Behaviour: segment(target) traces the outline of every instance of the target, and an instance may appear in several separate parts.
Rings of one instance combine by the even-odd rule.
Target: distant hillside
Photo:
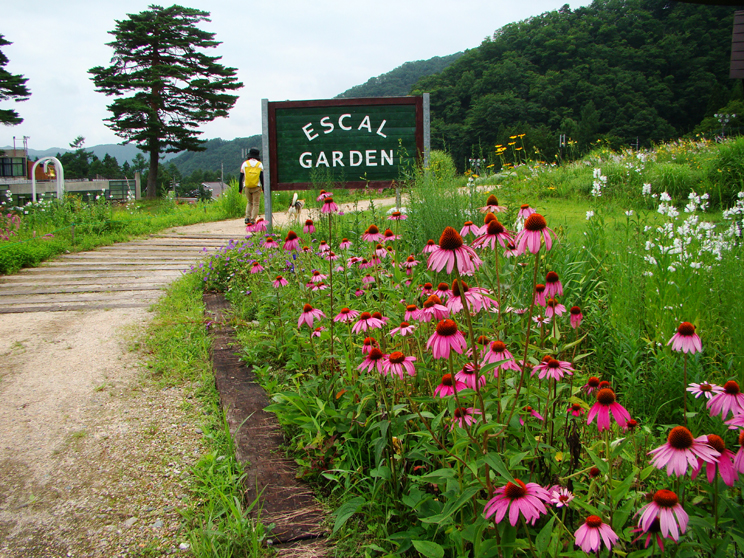
[[[92,153],[102,160],[106,154],[117,159],[117,161],[120,165],[127,161],[131,162],[137,154],[143,154],[146,158],[147,156],[134,145],[106,144],[91,146],[84,146],[85,150]],[[48,149],[42,150],[28,149],[30,160],[60,154],[73,151],[72,149],[66,148],[53,147]],[[177,154],[170,153],[165,155],[164,160],[167,161],[174,158]],[[0,147],[0,150],[12,149],[12,146]],[[22,146],[17,147],[22,149]]]
[[[336,98],[382,97],[387,96],[405,96],[409,94],[413,85],[420,79],[440,72],[463,55],[463,51],[443,57],[435,57],[425,60],[407,62],[392,71],[370,79],[362,85],[355,86],[340,94]]]
[[[256,135],[245,138],[237,138],[229,141],[218,138],[207,141],[204,145],[206,151],[194,152],[185,152],[170,160],[184,177],[197,170],[208,171],[219,171],[223,165],[225,175],[232,175],[237,176],[242,162],[242,150],[247,150],[253,147],[261,149],[262,135]]]
[[[513,137],[519,135],[525,153],[533,154],[537,148],[544,161],[555,161],[560,133],[577,142],[580,151],[590,150],[599,139],[617,148],[633,144],[648,145],[691,133],[706,115],[711,117],[740,94],[732,89],[736,82],[728,77],[735,8],[653,0],[596,0],[589,6],[570,10],[569,6],[502,27],[478,47],[470,50],[443,71],[421,79],[412,90],[412,94],[430,93],[432,148],[449,150],[461,171],[471,156],[485,156],[491,162],[499,162],[493,146],[509,146],[506,156],[512,155]]]

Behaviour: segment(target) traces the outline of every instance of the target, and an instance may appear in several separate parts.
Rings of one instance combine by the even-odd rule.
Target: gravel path
[[[186,480],[189,468],[203,452],[199,409],[192,405],[189,385],[162,390],[146,379],[144,357],[137,346],[152,316],[149,307],[162,293],[162,289],[192,263],[203,257],[202,246],[216,248],[245,235],[242,219],[175,228],[151,238],[64,257],[12,276],[0,277],[0,547],[0,558],[115,557],[189,554],[178,511],[187,499]],[[274,213],[277,225],[288,221],[285,213]],[[375,200],[375,204],[391,206],[395,200]]]

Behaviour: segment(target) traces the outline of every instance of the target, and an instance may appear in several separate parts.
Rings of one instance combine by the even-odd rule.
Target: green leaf
[[[494,452],[490,452],[486,455],[485,459],[489,466],[496,471],[501,475],[506,478],[507,482],[515,482],[512,476],[509,472],[499,454]]]
[[[411,541],[418,552],[422,555],[427,558],[444,558],[444,551],[443,547],[436,543],[430,541],[415,540]]]
[[[536,539],[535,543],[538,556],[545,556],[550,540],[554,522],[555,522],[555,515],[546,524],[541,530]]]
[[[443,524],[447,522],[451,516],[459,510],[470,501],[471,498],[481,490],[481,486],[472,486],[464,490],[460,497],[453,501],[447,503],[444,509],[441,513],[429,517],[421,518],[422,523],[430,523]]]
[[[361,508],[367,501],[362,497],[356,497],[343,504],[335,513],[336,519],[333,530],[334,535],[355,513],[359,512]]]
[[[615,488],[610,491],[610,495],[613,501],[617,504],[626,496],[638,472],[638,468],[634,467],[630,475],[621,483]]]

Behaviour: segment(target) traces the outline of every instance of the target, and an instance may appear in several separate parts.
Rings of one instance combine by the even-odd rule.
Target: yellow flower
[[[514,135],[513,136],[509,136],[509,139],[515,139],[519,136]]]

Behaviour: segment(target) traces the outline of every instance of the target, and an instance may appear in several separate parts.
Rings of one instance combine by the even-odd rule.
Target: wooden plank
[[[88,305],[65,306],[61,305],[53,305],[37,307],[0,308],[0,314],[22,313],[45,312],[79,311],[98,310],[116,309],[125,308],[149,308],[153,302],[147,302],[145,303],[124,303],[110,304]]]
[[[163,290],[168,283],[165,282],[161,284],[135,285],[124,286],[116,285],[102,285],[79,287],[70,287],[41,289],[37,288],[8,289],[0,288],[0,297],[7,296],[30,295],[64,294],[94,292],[127,292],[146,291]]]

